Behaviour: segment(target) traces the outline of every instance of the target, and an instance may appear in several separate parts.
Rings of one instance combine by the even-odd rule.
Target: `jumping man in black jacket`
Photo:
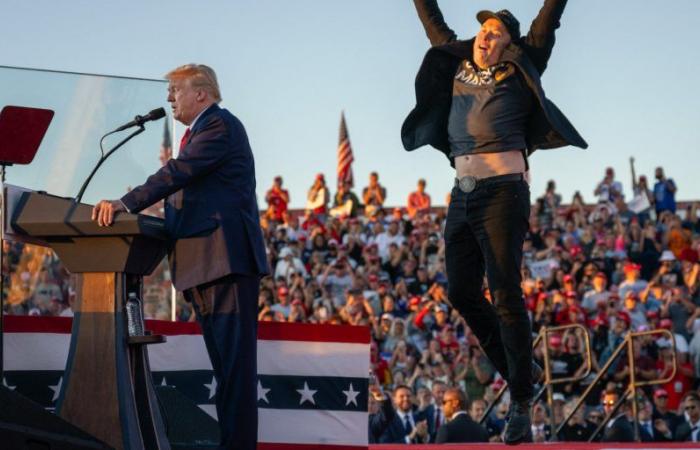
[[[425,56],[415,81],[416,105],[404,122],[401,132],[404,147],[410,151],[429,144],[447,156],[457,175],[452,193],[445,232],[446,258],[450,300],[466,320],[492,362],[510,385],[512,402],[503,440],[509,444],[531,440],[530,411],[533,389],[531,328],[522,297],[520,272],[523,240],[528,228],[530,205],[529,187],[523,176],[527,169],[527,156],[539,148],[547,149],[571,145],[585,148],[587,144],[557,107],[545,97],[540,81],[555,41],[554,35],[567,0],[546,0],[526,36],[521,37],[519,21],[508,11],[482,11],[476,14],[482,28],[474,39],[460,41],[444,21],[436,0],[413,0],[432,46]],[[487,302],[481,290],[484,273],[487,278],[494,304]]]

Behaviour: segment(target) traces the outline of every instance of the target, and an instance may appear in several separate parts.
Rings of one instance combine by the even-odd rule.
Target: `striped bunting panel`
[[[339,450],[367,448],[369,348],[369,329],[358,327],[260,322],[258,332],[258,379],[259,449],[326,449]],[[5,373],[2,383],[49,409],[53,409],[57,400],[68,351],[72,320],[68,318],[45,317],[5,316]],[[174,386],[215,418],[214,396],[216,385],[199,327],[196,323],[179,323],[147,320],[146,327],[154,333],[168,335],[167,343],[149,347],[149,356],[155,384]]]

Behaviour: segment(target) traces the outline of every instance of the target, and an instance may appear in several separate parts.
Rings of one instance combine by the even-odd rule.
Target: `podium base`
[[[15,450],[28,450],[32,449],[59,450],[109,449],[111,447],[21,395],[12,391],[4,386],[0,386],[0,440],[2,447]]]

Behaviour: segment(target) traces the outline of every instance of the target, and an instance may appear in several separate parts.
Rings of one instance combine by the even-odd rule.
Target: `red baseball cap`
[[[668,391],[662,388],[659,388],[655,390],[653,395],[655,399],[656,398],[663,397],[667,397],[669,396]]]
[[[413,296],[409,301],[409,305],[412,306],[416,306],[420,304],[421,302],[421,298],[417,296]]]
[[[568,274],[563,277],[563,282],[573,282],[573,277],[570,275]]]
[[[616,317],[621,320],[625,322],[628,327],[631,323],[631,319],[628,313],[624,311],[619,311],[621,312],[618,312]]]
[[[604,318],[600,316],[598,316],[594,318],[592,322],[592,326],[603,326],[607,325],[607,320]]]
[[[604,272],[600,271],[595,274],[595,278],[602,278],[607,280],[607,276]]]
[[[499,378],[498,377],[491,385],[491,387],[494,392],[497,392],[504,386],[505,382],[503,379]]]
[[[624,272],[635,271],[639,271],[641,268],[642,267],[638,264],[631,262],[627,262],[624,266],[623,270]]]
[[[562,337],[558,334],[554,334],[549,337],[549,345],[553,347],[557,347],[561,346],[562,342]]]
[[[278,295],[282,296],[286,296],[288,293],[289,292],[287,287],[285,286],[280,286],[278,289]]]
[[[659,324],[659,327],[663,329],[670,330],[673,326],[673,324],[671,320],[666,318],[664,319],[662,319]]]

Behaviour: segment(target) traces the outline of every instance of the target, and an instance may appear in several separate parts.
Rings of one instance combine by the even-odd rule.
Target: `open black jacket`
[[[457,40],[456,34],[446,25],[436,0],[414,0],[418,14],[432,45],[425,56],[415,81],[416,105],[405,120],[400,133],[405,150],[411,151],[424,145],[430,145],[444,153],[449,159],[450,149],[447,130],[447,124],[451,106],[453,81],[458,65],[465,59],[472,59],[474,38],[467,40]],[[527,129],[526,137],[528,155],[538,149],[548,149],[571,145],[587,149],[587,144],[560,110],[546,97],[541,84],[540,77],[546,68],[555,40],[555,31],[559,26],[559,21],[568,0],[545,0],[544,4],[526,36],[514,41],[506,47],[501,60],[512,63],[519,69],[537,101]]]

